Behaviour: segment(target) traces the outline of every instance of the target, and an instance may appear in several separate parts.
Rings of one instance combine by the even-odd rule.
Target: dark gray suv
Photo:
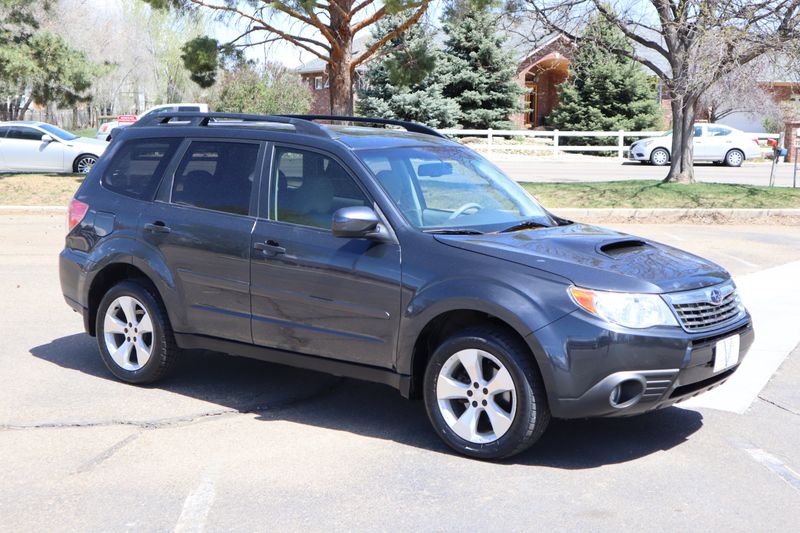
[[[482,156],[421,125],[390,120],[315,116],[299,117],[177,113],[154,117],[122,131],[79,189],[69,207],[69,230],[60,260],[61,285],[67,302],[83,315],[86,332],[97,337],[101,357],[114,376],[129,383],[149,383],[168,375],[183,349],[200,348],[313,369],[388,384],[407,397],[422,397],[435,432],[456,451],[478,458],[504,458],[528,448],[543,433],[551,416],[564,418],[633,415],[666,406],[721,384],[734,373],[753,340],[753,326],[727,271],[708,261],[666,245],[555,217]]]

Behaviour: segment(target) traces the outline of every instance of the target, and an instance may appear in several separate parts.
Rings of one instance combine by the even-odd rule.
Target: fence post
[[[624,156],[624,132],[623,130],[619,130],[618,135],[619,133],[618,140],[618,158],[623,160]]]
[[[560,130],[556,129],[553,132],[553,154],[554,156],[558,156],[559,138],[559,131]]]
[[[487,136],[488,142],[488,152],[492,153],[493,149],[493,137],[492,128],[488,128],[488,132]]]

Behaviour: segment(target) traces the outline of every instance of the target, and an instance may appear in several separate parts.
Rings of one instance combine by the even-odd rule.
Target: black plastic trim
[[[388,385],[399,390],[402,396],[408,398],[410,394],[411,377],[390,370],[354,363],[329,359],[287,351],[201,335],[180,333],[175,333],[175,337],[179,347],[186,349],[202,349],[220,352],[234,356],[241,356],[284,365],[317,371],[343,377],[351,378]]]

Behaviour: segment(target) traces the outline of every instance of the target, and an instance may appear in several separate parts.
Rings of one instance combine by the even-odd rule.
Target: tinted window
[[[139,199],[149,199],[153,196],[165,169],[172,157],[179,143],[179,139],[135,139],[124,144],[109,163],[104,174],[102,182],[105,187],[116,192]]]
[[[59,138],[67,141],[75,139],[79,137],[75,135],[57,127],[49,124],[41,124],[40,127],[44,130],[53,135]]]
[[[274,215],[276,220],[321,228],[330,229],[333,213],[340,208],[352,206],[370,206],[368,199],[349,175],[335,160],[317,153],[291,149],[278,148],[276,152],[275,177],[276,190],[273,195],[274,203]]]
[[[41,142],[41,139],[44,134],[40,131],[33,128],[25,127],[20,127],[10,127],[7,136],[8,139],[27,140],[37,141]]]
[[[725,136],[730,134],[733,132],[729,128],[718,126],[709,126],[708,131],[710,136]]]
[[[698,137],[702,136],[702,127],[700,126],[695,126],[694,129],[694,137]]]
[[[5,138],[7,133],[10,128],[6,127],[0,127],[0,138]]]
[[[172,203],[186,205],[236,214],[246,215],[249,211],[251,192],[256,175],[259,145],[251,143],[241,143],[218,141],[192,142],[176,170],[172,193]]]

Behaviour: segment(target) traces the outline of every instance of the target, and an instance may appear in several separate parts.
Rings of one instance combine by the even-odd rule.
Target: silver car
[[[88,173],[108,146],[107,142],[89,138],[79,137],[50,124],[40,122],[19,121],[15,122],[0,122],[0,172],[19,171],[25,172]]]
[[[707,162],[724,163],[729,166],[738,167],[747,159],[756,159],[762,156],[759,140],[752,135],[730,127],[718,124],[694,124],[693,146],[694,160]],[[661,166],[669,163],[672,146],[672,131],[659,136],[643,139],[635,142],[630,146],[629,159]]]

